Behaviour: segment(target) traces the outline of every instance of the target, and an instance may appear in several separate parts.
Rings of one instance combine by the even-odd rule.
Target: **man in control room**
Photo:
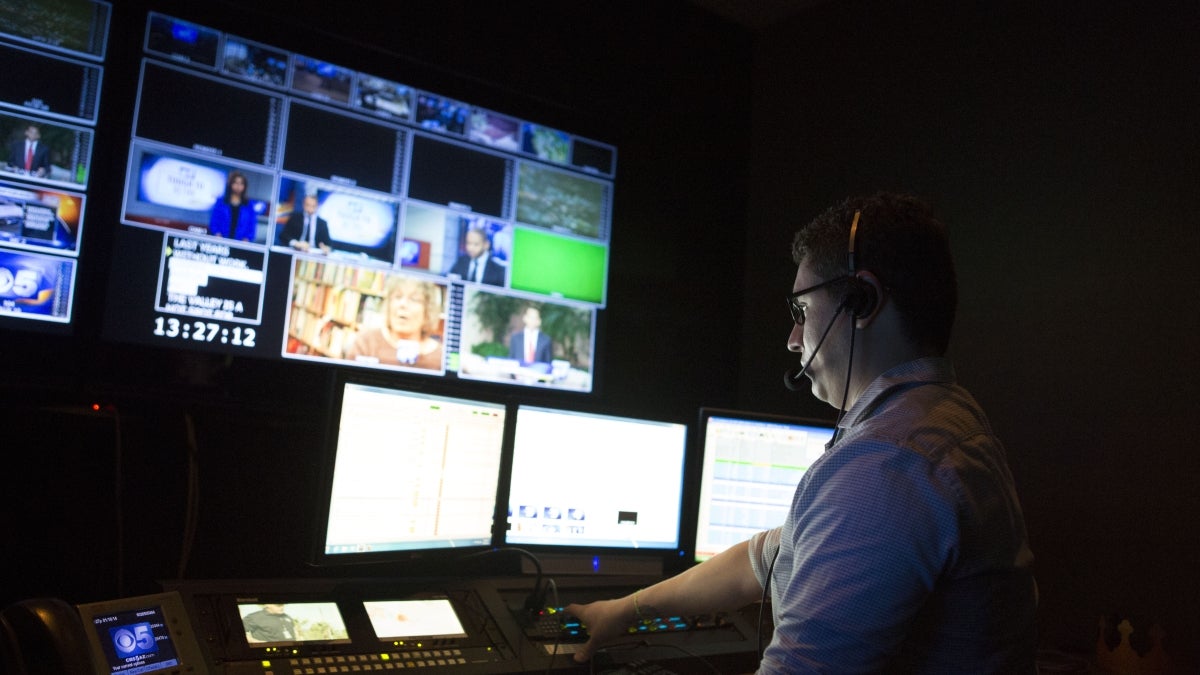
[[[788,388],[799,388],[806,378],[814,396],[839,410],[838,429],[823,454],[802,477],[784,523],[681,573],[622,598],[566,607],[588,627],[591,639],[574,657],[585,662],[601,647],[624,636],[627,625],[653,617],[736,610],[769,596],[775,630],[759,664],[759,673],[841,672],[1034,673],[1037,593],[1023,517],[1003,448],[976,400],[956,382],[953,365],[945,358],[957,304],[957,280],[945,228],[923,201],[908,195],[882,193],[844,202],[825,211],[794,236],[792,253],[797,269],[788,303],[793,323],[786,347],[798,355],[798,367],[784,375]]]

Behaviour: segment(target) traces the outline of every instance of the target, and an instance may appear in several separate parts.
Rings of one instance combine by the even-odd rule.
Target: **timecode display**
[[[160,337],[181,339],[207,343],[217,343],[249,348],[255,348],[257,333],[255,328],[238,326],[226,327],[219,323],[196,320],[190,321],[172,317],[155,317],[153,334]]]

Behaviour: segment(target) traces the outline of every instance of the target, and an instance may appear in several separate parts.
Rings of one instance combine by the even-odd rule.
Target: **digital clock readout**
[[[256,347],[256,328],[236,326],[227,327],[215,322],[191,321],[168,317],[155,317],[154,335],[162,337],[190,340],[207,343],[217,343],[250,348]]]

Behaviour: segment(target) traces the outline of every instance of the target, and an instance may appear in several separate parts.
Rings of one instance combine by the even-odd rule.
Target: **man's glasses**
[[[810,287],[791,293],[787,297],[787,303],[793,320],[796,325],[804,325],[806,317],[805,316],[806,305],[798,301],[799,297],[836,283],[845,281],[850,277],[846,276],[842,276],[827,280],[814,286]]]

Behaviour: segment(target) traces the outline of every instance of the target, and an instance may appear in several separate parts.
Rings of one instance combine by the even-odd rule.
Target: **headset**
[[[857,276],[856,255],[857,231],[861,215],[861,210],[856,210],[854,214],[850,229],[848,249],[848,283],[849,287],[843,302],[846,308],[856,320],[871,314],[878,302],[878,296],[874,287]]]

